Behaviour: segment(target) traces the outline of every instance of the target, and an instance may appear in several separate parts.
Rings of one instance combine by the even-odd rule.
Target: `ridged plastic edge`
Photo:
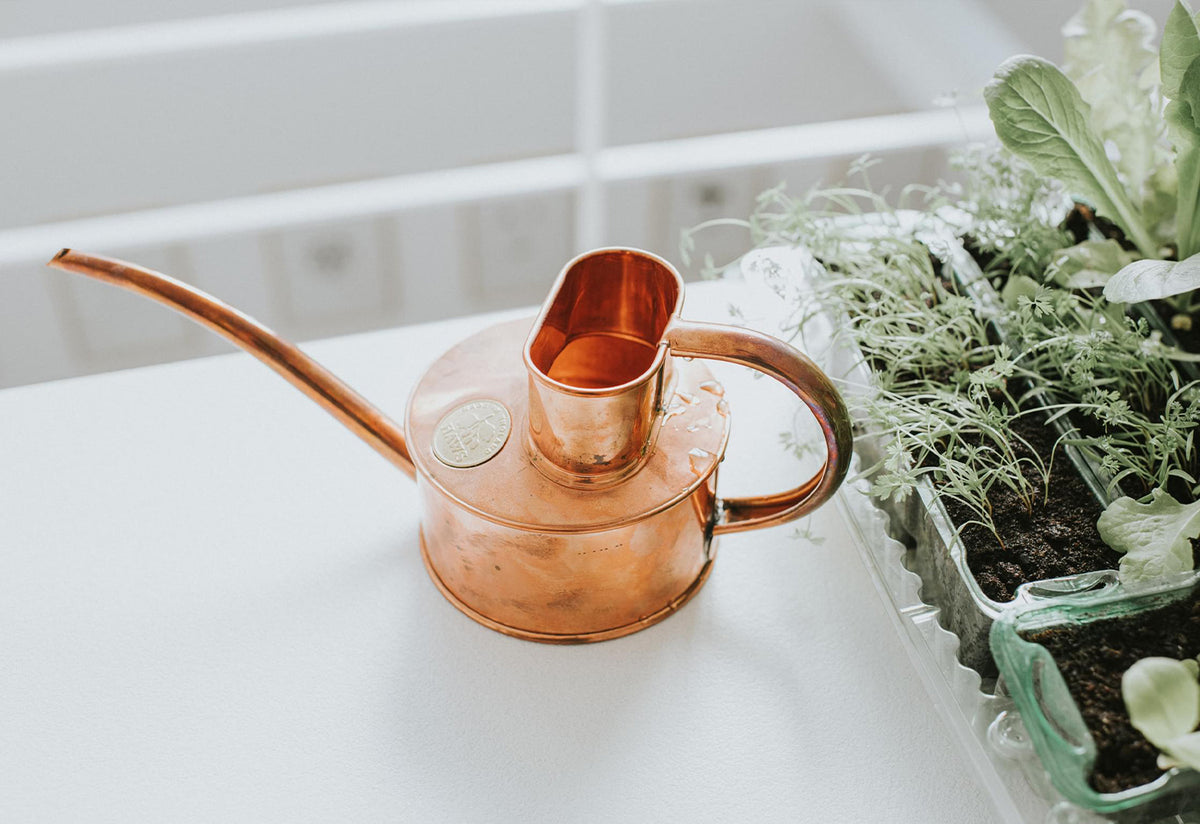
[[[844,484],[834,500],[854,539],[855,545],[909,658],[946,727],[987,792],[1000,821],[1019,824],[1045,818],[1051,806],[1030,788],[1019,760],[1002,759],[988,744],[988,731],[995,718],[1010,706],[1007,700],[982,693],[980,675],[957,661],[959,639],[938,622],[939,609],[924,602],[920,597],[921,577],[904,566],[905,546],[890,534],[890,517],[869,498],[868,483],[862,479]],[[859,470],[857,454],[852,461],[852,474]]]

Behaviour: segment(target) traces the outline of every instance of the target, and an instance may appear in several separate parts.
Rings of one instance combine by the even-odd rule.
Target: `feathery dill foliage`
[[[1018,374],[1018,366],[1007,347],[989,342],[986,328],[974,312],[972,303],[941,278],[925,246],[911,241],[875,238],[870,243],[880,257],[851,268],[836,263],[831,278],[832,305],[848,319],[850,332],[875,376],[876,392],[865,395],[859,403],[872,429],[890,438],[885,458],[872,480],[872,493],[883,498],[910,494],[920,477],[928,477],[939,495],[953,496],[971,508],[979,522],[996,532],[988,498],[996,483],[1016,491],[1032,510],[1038,491],[1029,480],[1030,473],[1045,485],[1048,472],[1031,449],[1019,450],[1020,439],[1009,429],[1017,404],[1008,392],[1008,380]],[[1027,463],[1034,473],[1021,471]]]
[[[876,497],[904,499],[923,477],[929,479],[938,495],[956,498],[970,508],[977,521],[995,533],[988,493],[998,485],[1013,490],[1032,509],[1048,483],[1048,468],[1010,427],[1018,406],[1008,390],[1008,380],[1025,374],[1006,345],[992,342],[970,299],[959,293],[925,245],[914,239],[914,226],[890,207],[883,196],[864,189],[840,187],[814,190],[795,200],[777,188],[761,195],[757,212],[746,224],[758,245],[802,245],[823,263],[824,275],[817,287],[820,306],[798,307],[793,329],[799,329],[808,315],[821,309],[845,320],[844,330],[858,346],[874,375],[871,391],[847,393],[858,418],[868,426],[867,435],[886,438],[885,455],[878,466],[865,468]],[[937,191],[913,186],[900,194],[902,203],[916,196],[927,204],[938,196]],[[847,215],[863,215],[861,220],[845,220]],[[865,178],[866,165],[854,170]]]
[[[1195,499],[1200,489],[1200,461],[1194,431],[1200,421],[1200,385],[1182,379],[1169,350],[1144,319],[1127,317],[1122,306],[1108,303],[1095,290],[1062,288],[1053,281],[1064,251],[1075,241],[1061,224],[1072,203],[1058,182],[1039,175],[1007,149],[976,147],[957,154],[952,163],[967,176],[963,187],[947,189],[946,194],[960,196],[956,206],[967,219],[964,232],[987,260],[987,273],[1005,275],[1009,284],[1027,277],[1032,282],[1000,322],[1023,370],[1038,377],[1029,384],[1055,398],[1057,415],[1068,415],[1079,431],[1069,442],[1085,449],[1111,478],[1111,484],[1140,497],[1156,487],[1169,488],[1179,499]]]
[[[1003,147],[976,145],[951,154],[951,166],[963,176],[964,182],[943,187],[944,196],[955,199],[955,206],[969,217],[967,240],[987,259],[986,272],[1028,276],[1041,281],[1055,254],[1075,242],[1060,224],[1073,204],[1060,182],[1037,173],[1026,163]]]
[[[1184,380],[1170,358],[1170,352],[1145,319],[1126,316],[1117,307],[1090,293],[1040,286],[1032,294],[1021,296],[1002,322],[1025,369],[1036,374],[1057,402],[1057,414],[1070,414],[1080,433],[1071,441],[1090,453],[1112,480],[1138,497],[1157,487],[1168,488],[1179,500],[1195,499],[1200,488],[1200,455],[1195,434],[1200,421],[1200,382]]]

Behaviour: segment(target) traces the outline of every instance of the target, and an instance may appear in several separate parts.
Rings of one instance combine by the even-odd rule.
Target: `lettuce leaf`
[[[1075,193],[1092,203],[1098,212],[1117,222],[1145,257],[1156,257],[1157,245],[1144,225],[1091,123],[1091,110],[1071,81],[1053,64],[1040,58],[1024,55],[1005,60],[985,89],[985,97],[997,135],[1003,144],[1042,174],[1059,179]]]
[[[1047,278],[1067,289],[1085,289],[1105,286],[1112,277],[1135,259],[1136,255],[1126,251],[1113,239],[1089,240],[1055,252],[1051,265],[1047,271]]]
[[[1165,113],[1168,130],[1176,149],[1176,169],[1178,177],[1178,196],[1176,213],[1178,256],[1181,260],[1200,252],[1200,225],[1196,222],[1200,214],[1200,56],[1193,58],[1183,75],[1180,87],[1168,105]]]
[[[1177,0],[1165,23],[1160,50],[1160,70],[1162,94],[1169,99],[1178,99],[1184,80],[1184,74],[1195,59],[1200,56],[1200,19],[1193,15],[1184,3]]]
[[[1200,732],[1194,731],[1200,720],[1200,684],[1197,679],[1199,669],[1195,659],[1179,660],[1162,657],[1147,657],[1136,662],[1122,676],[1122,696],[1132,725],[1163,753],[1157,761],[1161,770],[1179,766],[1200,769]]]
[[[1158,54],[1153,44],[1156,28],[1153,20],[1143,12],[1127,10],[1124,0],[1089,0],[1063,29],[1065,59],[1063,69],[1092,109],[1092,123],[1107,146],[1111,145],[1116,151],[1109,153],[1124,184],[1138,202],[1139,210],[1151,228],[1164,219],[1174,205],[1175,191],[1161,192],[1160,188],[1173,182],[1172,176],[1155,173],[1171,164],[1165,140],[1156,77]]]
[[[1200,253],[1178,262],[1153,259],[1144,259],[1126,265],[1110,278],[1104,286],[1104,296],[1108,301],[1118,303],[1131,303],[1164,298],[1200,288]]]
[[[1181,504],[1162,488],[1152,491],[1152,500],[1148,503],[1140,503],[1129,497],[1123,497],[1110,504],[1100,516],[1097,525],[1101,537],[1110,547],[1124,554],[1119,563],[1118,573],[1122,582],[1149,580],[1193,569],[1193,554],[1189,540],[1200,537],[1200,501],[1187,505]]]

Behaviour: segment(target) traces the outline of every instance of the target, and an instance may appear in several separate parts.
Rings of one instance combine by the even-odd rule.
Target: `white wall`
[[[1050,52],[1075,3],[938,0],[728,0],[414,0],[326,3],[299,0],[67,3],[0,0],[0,96],[5,150],[0,157],[0,387],[223,351],[224,343],[143,301],[40,266],[63,244],[125,256],[198,283],[298,340],[540,301],[561,264],[582,247],[605,244],[639,245],[675,259],[679,229],[711,217],[748,215],[757,192],[785,177],[797,188],[840,177],[849,158],[874,147],[895,156],[877,173],[897,181],[933,182],[944,172],[944,146],[985,131],[976,96],[997,62],[1014,51]],[[969,115],[962,130],[950,111],[904,118],[954,91]],[[715,257],[732,257],[748,240],[724,229],[707,240]],[[825,128],[819,124],[894,113],[900,117]],[[1161,21],[1170,5],[1157,1],[1152,10]]]

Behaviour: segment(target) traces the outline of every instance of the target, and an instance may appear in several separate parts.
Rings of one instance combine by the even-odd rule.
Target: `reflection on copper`
[[[418,482],[422,554],[434,583],[456,607],[483,625],[517,637],[553,643],[594,642],[635,632],[671,614],[698,591],[712,569],[717,534],[777,524],[803,515],[827,500],[845,476],[851,449],[850,421],[840,397],[826,376],[804,356],[779,340],[739,328],[680,320],[683,280],[665,260],[634,249],[605,249],[579,256],[564,268],[538,318],[493,326],[461,342],[432,365],[412,392],[403,429],[296,348],[256,322],[196,289],[132,264],[63,250],[50,264],[127,288],[169,305],[223,335],[279,372]],[[723,390],[699,358],[744,364],[776,378],[805,402],[821,424],[827,459],[814,477],[775,495],[720,500],[716,472],[729,436],[729,413]],[[472,461],[440,460],[432,447],[437,426],[456,408],[493,410],[501,404],[511,419],[512,436],[494,438]]]

